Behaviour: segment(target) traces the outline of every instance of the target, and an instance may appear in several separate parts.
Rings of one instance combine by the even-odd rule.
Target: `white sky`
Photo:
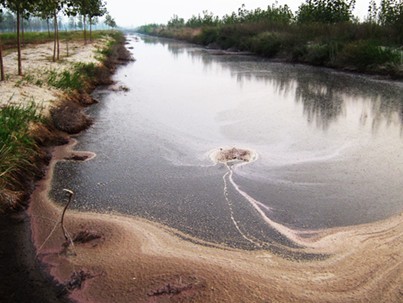
[[[116,21],[118,25],[127,27],[132,26],[137,26],[152,23],[167,23],[175,13],[186,20],[193,15],[201,14],[203,10],[208,10],[221,17],[226,14],[236,11],[242,4],[246,4],[246,9],[250,10],[258,7],[265,8],[275,2],[272,0],[137,0],[133,1],[123,0],[107,0],[107,8],[111,15]],[[354,15],[360,17],[361,21],[366,16],[368,7],[370,0],[356,0]],[[294,13],[297,10],[300,4],[306,2],[303,0],[278,0],[279,5],[287,4]]]

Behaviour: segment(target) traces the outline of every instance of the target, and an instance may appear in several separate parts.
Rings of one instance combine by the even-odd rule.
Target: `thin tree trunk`
[[[84,44],[87,44],[87,40],[86,25],[86,17],[84,14],[83,18],[84,34]]]
[[[67,29],[66,30],[66,56],[69,57],[69,35]]]
[[[16,15],[17,21],[17,44],[18,62],[18,75],[21,76],[22,76],[22,72],[21,55],[21,49],[20,32],[20,13],[18,9],[17,12],[17,17]]]
[[[53,58],[53,62],[56,62],[57,42],[57,16],[54,15],[54,41]]]
[[[24,20],[23,16],[21,16],[21,39],[22,37],[21,42],[22,47],[26,46],[25,45],[25,35]]]
[[[0,41],[0,81],[5,81],[5,76],[4,71],[3,60],[2,49],[2,45]]]
[[[90,42],[92,42],[92,17],[89,17],[90,29]]]
[[[60,60],[60,49],[59,32],[59,26],[57,18],[57,13],[55,10],[54,15],[55,13],[55,17],[56,23],[55,21],[56,27],[56,34],[57,50],[57,60]]]
[[[47,18],[46,21],[47,23],[48,35],[49,39],[51,37],[50,30],[50,25],[49,18]]]

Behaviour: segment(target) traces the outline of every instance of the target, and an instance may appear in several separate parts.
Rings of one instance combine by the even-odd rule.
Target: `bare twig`
[[[74,195],[74,192],[68,189],[63,189],[63,191],[67,192],[69,196],[69,199],[63,210],[60,223],[63,231],[64,236],[66,240],[70,240],[69,239],[67,235],[68,234],[64,226],[64,218],[66,211],[70,204]]]
[[[60,224],[62,228],[63,234],[67,243],[67,248],[69,244],[70,245],[74,246],[74,244],[71,236],[68,232],[64,226],[64,217],[68,207],[70,204],[74,195],[73,191],[66,189],[62,189],[69,194],[69,199],[63,210],[62,215],[60,221],[56,222],[56,223],[47,237],[38,250],[37,253],[38,254],[51,237],[56,230],[58,225]],[[48,219],[52,222],[53,220]]]

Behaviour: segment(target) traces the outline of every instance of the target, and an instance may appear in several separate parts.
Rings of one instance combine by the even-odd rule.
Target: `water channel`
[[[51,196],[57,200],[63,199],[63,187],[76,191],[74,205],[79,209],[106,212],[113,211],[142,217],[165,224],[202,240],[244,248],[288,247],[292,249],[302,245],[294,236],[308,237],[312,231],[335,227],[360,224],[382,219],[403,211],[403,83],[312,67],[272,62],[258,57],[223,53],[180,42],[155,38],[127,36],[136,61],[118,69],[115,79],[119,84],[128,87],[130,91],[112,91],[106,88],[98,89],[93,95],[101,102],[88,110],[96,122],[93,127],[79,136],[76,149],[95,152],[97,157],[87,162],[62,161],[57,163]],[[211,151],[228,147],[246,148],[256,152],[256,161],[230,164],[214,163],[210,157]]]

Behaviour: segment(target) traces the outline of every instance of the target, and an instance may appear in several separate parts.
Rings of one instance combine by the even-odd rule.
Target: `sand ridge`
[[[72,290],[71,297],[79,302],[401,302],[403,290],[403,241],[403,213],[387,220],[359,226],[322,231],[313,240],[309,251],[330,254],[328,259],[301,262],[288,260],[264,250],[246,251],[222,247],[210,247],[190,242],[176,236],[179,232],[165,226],[139,218],[114,214],[85,213],[74,211],[68,211],[65,219],[67,228],[72,235],[83,230],[91,230],[102,234],[102,240],[95,243],[77,244],[67,254],[61,253],[64,237],[59,227],[37,254],[50,268],[50,272],[62,283],[69,281],[73,272],[82,271],[90,273],[92,277],[84,282],[81,289]],[[47,176],[39,185],[33,196],[29,211],[32,219],[34,241],[38,247],[42,245],[60,216],[61,209],[48,199],[49,186],[56,161],[64,159],[71,153],[71,146],[57,147]]]

